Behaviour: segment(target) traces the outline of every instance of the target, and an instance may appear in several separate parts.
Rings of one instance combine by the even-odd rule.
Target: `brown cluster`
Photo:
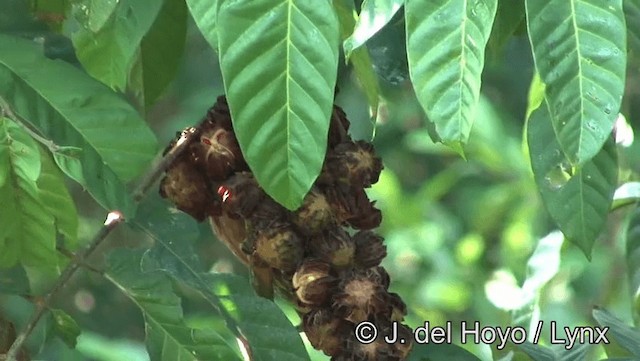
[[[292,212],[279,205],[262,190],[248,168],[236,140],[226,99],[222,95],[208,113],[205,119],[196,129],[195,139],[167,170],[160,189],[161,195],[169,199],[181,210],[201,221],[209,217],[216,235],[252,270],[258,293],[266,297],[272,297],[274,288],[295,305],[303,320],[302,326],[311,344],[336,360],[405,360],[411,348],[410,329],[401,323],[406,313],[406,306],[397,294],[388,292],[389,276],[380,263],[387,253],[383,238],[371,231],[381,223],[382,214],[368,198],[365,189],[378,181],[382,165],[371,144],[363,141],[353,141],[348,134],[349,123],[344,112],[337,105],[333,111],[328,139],[328,149],[321,173],[299,209]],[[391,334],[393,322],[397,322],[399,336],[404,336],[408,343],[386,344],[380,335],[374,343],[362,344],[355,339],[355,325],[364,321],[372,322],[378,327],[379,335]]]

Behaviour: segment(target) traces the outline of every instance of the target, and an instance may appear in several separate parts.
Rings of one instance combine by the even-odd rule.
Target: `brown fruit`
[[[347,141],[351,139],[348,133],[349,128],[350,124],[348,120],[344,111],[338,106],[334,105],[330,123],[328,139],[328,143],[329,149],[333,148],[337,145],[343,142]]]
[[[381,159],[375,155],[373,145],[364,141],[344,141],[328,151],[326,157],[322,172],[318,179],[319,184],[324,184],[329,185],[339,183],[359,188],[366,188],[377,182],[383,167]]]
[[[314,235],[319,233],[334,222],[334,219],[331,207],[326,198],[317,188],[313,188],[305,197],[304,201],[301,207],[291,214],[291,220],[297,227],[300,232],[306,235]]]
[[[336,219],[339,224],[346,223],[357,229],[372,229],[378,227],[382,220],[382,215],[379,209],[374,207],[375,202],[370,202],[364,189],[351,187],[343,185],[337,185],[332,187],[324,187],[325,194],[334,212]]]
[[[321,308],[310,312],[303,317],[303,329],[309,341],[313,347],[322,351],[329,356],[333,356],[339,354],[343,349],[343,341],[352,330],[353,326],[334,315],[330,309]]]
[[[407,309],[406,305],[397,293],[387,293],[387,303],[389,306],[388,319],[392,321],[399,322],[403,321],[407,313]]]
[[[293,230],[285,226],[258,230],[255,239],[255,249],[256,255],[266,262],[269,266],[286,272],[294,272],[301,261],[303,257],[303,245],[301,240]]]
[[[327,262],[338,269],[343,269],[352,265],[354,261],[355,249],[355,243],[348,233],[341,228],[337,227],[309,240],[308,247],[312,255]]]
[[[387,254],[386,246],[383,244],[384,239],[380,236],[371,231],[360,231],[353,236],[356,245],[355,262],[358,267],[365,269],[378,266]]]
[[[324,304],[329,297],[337,282],[336,278],[330,274],[331,270],[331,266],[327,263],[319,260],[310,259],[306,259],[297,270],[292,279],[292,283],[298,298],[302,303],[317,306]]]
[[[339,288],[341,290],[335,295],[333,304],[343,317],[350,322],[357,323],[367,320],[369,317],[387,309],[386,304],[386,291],[380,283],[380,280],[371,274],[365,271],[355,271],[341,280]]]
[[[210,214],[216,205],[216,201],[207,184],[203,175],[188,161],[188,157],[182,156],[174,161],[172,165],[167,169],[165,177],[161,180],[160,187],[160,194],[163,198],[167,198],[174,203],[178,209],[190,215],[197,220],[201,222]]]

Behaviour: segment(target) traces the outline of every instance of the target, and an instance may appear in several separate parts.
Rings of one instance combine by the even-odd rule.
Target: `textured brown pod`
[[[377,182],[383,168],[381,159],[376,155],[372,144],[362,141],[344,141],[328,151],[323,168],[322,173],[318,180],[319,184],[331,184],[340,183],[359,188],[366,188]]]
[[[371,231],[360,231],[353,236],[356,246],[356,251],[355,258],[356,266],[364,269],[378,266],[387,254],[387,249],[383,242],[385,240],[380,236]]]
[[[407,313],[407,309],[406,305],[402,300],[398,294],[394,293],[388,293],[386,296],[387,300],[387,304],[389,308],[388,314],[386,315],[388,319],[392,321],[399,322],[403,321]]]
[[[338,269],[343,269],[353,265],[355,252],[356,248],[355,243],[346,231],[341,228],[337,227],[327,231],[320,235],[311,239],[308,243],[308,248],[313,256],[322,259]]]
[[[332,211],[331,206],[324,195],[316,188],[312,188],[312,190],[306,195],[302,205],[300,208],[291,214],[291,220],[296,225],[298,230],[304,234],[310,235],[314,235],[319,233],[334,222],[333,212]]]
[[[276,227],[259,230],[255,236],[255,249],[256,255],[266,262],[271,267],[287,272],[294,272],[302,260],[303,256],[303,245],[301,240],[295,232],[291,228],[284,226]]]
[[[332,207],[335,216],[339,224],[346,223],[357,229],[370,229],[377,228],[380,224],[382,220],[382,215],[379,209],[375,208],[375,202],[370,202],[364,189],[360,188],[356,188],[338,184],[331,187],[325,187],[325,194]]]
[[[160,195],[164,198],[168,198],[180,210],[190,215],[197,220],[201,222],[209,215],[211,211],[217,204],[215,198],[209,188],[204,177],[189,161],[188,156],[182,156],[172,163],[172,165],[167,169],[165,177],[161,180],[160,187]]]
[[[331,267],[328,263],[318,260],[310,259],[306,259],[297,270],[293,276],[292,283],[298,298],[304,304],[319,306],[324,304],[332,293],[337,281],[335,277],[331,275]]]
[[[330,309],[322,308],[311,311],[304,316],[302,325],[305,333],[309,341],[313,347],[322,351],[329,356],[337,355],[343,351],[343,346],[345,338],[351,333],[353,326],[334,315]]]
[[[371,316],[387,309],[386,300],[387,294],[379,279],[366,271],[355,271],[341,279],[339,287],[339,292],[334,296],[333,305],[344,318],[354,323],[358,323],[366,320]]]

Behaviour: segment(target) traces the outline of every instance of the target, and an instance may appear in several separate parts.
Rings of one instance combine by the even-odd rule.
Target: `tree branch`
[[[24,330],[21,331],[11,346],[6,356],[7,361],[17,361],[17,356],[24,343],[48,308],[52,299],[63,287],[69,280],[81,265],[85,264],[88,257],[90,257],[97,248],[110,233],[114,229],[124,220],[123,215],[117,209],[109,212],[103,225],[93,238],[88,247],[71,259],[69,264],[63,271],[53,287],[43,298],[41,302],[36,302],[36,309],[31,316]],[[196,132],[196,128],[186,128],[174,145],[155,166],[153,166],[139,184],[133,193],[134,202],[139,202],[163,172],[171,163],[174,159],[184,151],[193,138]],[[3,112],[6,116],[15,121],[19,121],[1,97]]]

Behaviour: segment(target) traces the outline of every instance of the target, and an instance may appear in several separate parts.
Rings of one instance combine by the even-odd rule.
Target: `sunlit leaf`
[[[605,2],[598,0],[552,0],[548,1],[526,0],[528,30],[537,70],[546,86],[545,94],[549,104],[549,112],[560,149],[572,165],[584,164],[599,152],[613,128],[620,106],[624,89],[626,60],[625,27],[622,0]]]
[[[361,6],[361,10],[359,14],[351,35],[345,40],[343,45],[346,57],[349,58],[354,50],[365,44],[365,42],[373,36],[389,22],[404,3],[404,0],[364,0]]]
[[[270,196],[289,209],[297,208],[320,172],[326,150],[327,136],[337,74],[339,29],[338,21],[329,1],[310,2],[305,0],[242,0],[222,2],[218,16],[218,25],[225,32],[219,32],[220,62],[228,100],[238,141],[248,163],[258,181]]]
[[[165,361],[178,360],[242,360],[241,356],[228,344],[224,338],[212,329],[193,329],[185,325],[183,317],[183,311],[180,298],[173,289],[171,279],[164,273],[159,271],[143,272],[139,266],[144,255],[144,250],[133,250],[117,249],[109,255],[109,269],[106,276],[127,295],[142,311],[145,321],[146,341],[148,350],[152,360],[161,360]]]
[[[56,151],[55,160],[65,173],[83,185],[103,207],[121,209],[127,215],[133,214],[133,207],[120,176],[125,180],[137,176],[153,159],[157,146],[154,134],[130,105],[117,95],[76,68],[66,63],[45,58],[37,44],[26,40],[0,35],[0,48],[11,50],[0,52],[0,94],[21,118],[29,122],[45,136],[61,147]]]
[[[434,123],[437,134],[442,141],[460,153],[469,136],[476,114],[484,62],[485,49],[497,9],[498,0],[407,0],[405,7],[409,68],[411,77],[416,94],[430,121]]]
[[[551,123],[548,104],[546,101],[530,116],[527,133],[530,156],[534,177],[546,209],[569,241],[577,245],[589,259],[593,243],[604,227],[609,211],[617,180],[617,155],[614,142],[611,136],[598,155],[578,169],[572,166],[564,155]]]
[[[90,16],[84,26],[73,34],[73,41],[77,56],[87,72],[111,88],[123,91],[126,87],[129,73],[134,63],[136,52],[141,43],[143,37],[151,27],[162,6],[163,0],[120,0],[116,2],[114,12],[98,30],[91,30],[95,27],[90,22],[95,18]],[[101,10],[91,9],[94,5],[93,3],[84,4],[90,14],[96,14]],[[95,2],[96,6],[103,6],[104,1]]]
[[[64,244],[66,248],[73,249],[77,248],[78,234],[78,214],[74,202],[65,185],[63,175],[52,159],[50,154],[41,149],[41,163],[42,161],[41,173],[37,181],[39,194],[46,211],[54,217],[56,230],[64,237]]]

